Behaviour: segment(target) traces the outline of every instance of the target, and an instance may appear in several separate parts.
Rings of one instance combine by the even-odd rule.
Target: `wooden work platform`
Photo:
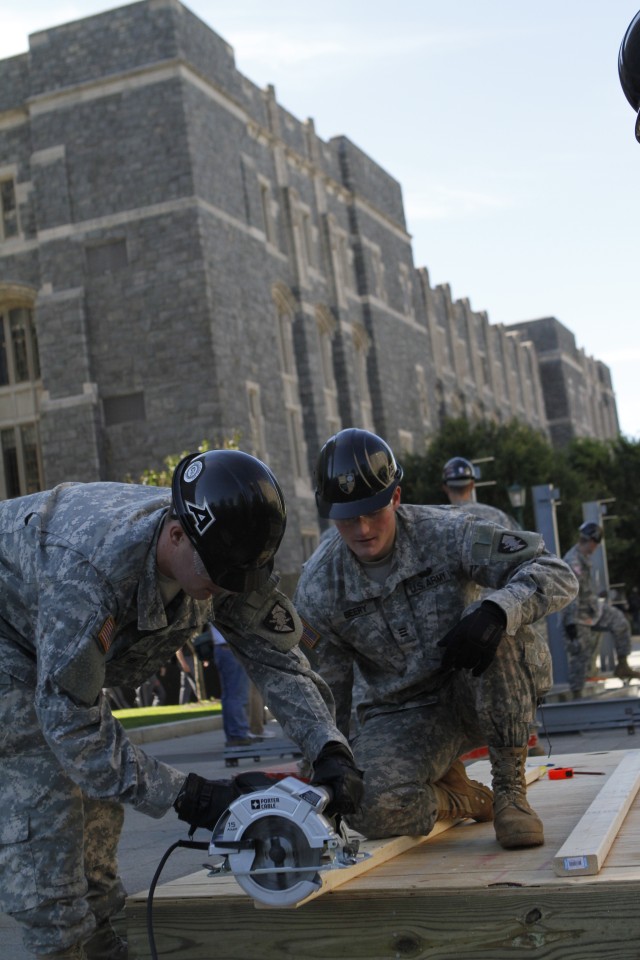
[[[174,957],[184,960],[407,960],[501,960],[521,957],[525,960],[634,960],[640,959],[640,792],[632,803],[596,876],[557,876],[554,859],[603,788],[624,760],[639,751],[618,751],[551,757],[556,766],[571,766],[576,771],[604,771],[606,776],[577,775],[567,780],[549,780],[546,776],[529,786],[529,800],[544,821],[546,842],[542,848],[505,851],[496,842],[492,825],[466,821],[423,841],[366,873],[293,909],[258,908],[232,878],[208,878],[205,870],[157,887],[154,898],[153,923],[159,960]],[[127,899],[127,930],[132,960],[150,957],[146,929],[147,896],[145,891]],[[468,767],[470,775],[487,780],[487,762]],[[207,859],[206,851],[193,851],[194,861],[198,865]],[[529,764],[543,765],[545,759],[536,757]]]

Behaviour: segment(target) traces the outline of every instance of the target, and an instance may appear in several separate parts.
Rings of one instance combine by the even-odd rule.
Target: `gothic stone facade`
[[[267,461],[281,481],[289,504],[289,525],[281,556],[282,572],[293,576],[319,537],[311,477],[319,446],[335,431],[350,424],[376,430],[398,450],[420,450],[445,416],[524,420],[548,434],[548,418],[533,324],[519,330],[491,324],[465,300],[453,300],[447,285],[431,288],[426,270],[415,270],[399,184],[344,136],[322,142],[309,119],[302,123],[277,102],[274,88],[260,89],[236,70],[232,48],[176,0],[148,0],[31,35],[28,53],[0,62],[0,444],[0,496],[5,497],[67,480],[123,479],[162,464],[165,455],[238,435],[241,447]],[[602,372],[584,363],[583,376]]]

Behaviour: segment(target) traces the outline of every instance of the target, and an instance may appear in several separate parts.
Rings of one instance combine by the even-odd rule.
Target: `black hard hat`
[[[173,505],[179,521],[203,562],[212,581],[221,588],[240,593],[249,592],[264,584],[273,569],[273,559],[285,532],[286,508],[283,493],[274,475],[264,463],[250,455],[236,450],[215,450],[187,456],[180,461],[174,471],[172,482]]]
[[[447,461],[443,469],[442,480],[446,485],[453,487],[465,487],[470,483],[477,479],[475,467],[471,462],[462,457],[455,457]]]
[[[640,109],[640,10],[628,26],[621,43],[618,58],[618,71],[623,93],[630,104],[637,113]],[[640,113],[638,113],[635,130],[636,138],[640,141]]]
[[[584,522],[579,528],[579,533],[581,538],[587,540],[591,540],[597,543],[601,542],[603,534],[602,528],[594,522]]]
[[[371,432],[355,428],[348,428],[331,437],[321,449],[315,470],[316,488],[315,495],[320,517],[338,520],[343,520],[374,512],[388,504],[403,475],[402,468],[397,464],[392,451],[385,441]]]

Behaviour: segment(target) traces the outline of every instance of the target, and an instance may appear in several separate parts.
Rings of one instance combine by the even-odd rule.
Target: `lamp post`
[[[524,529],[524,507],[526,500],[526,488],[518,483],[514,483],[507,488],[510,503],[515,515],[517,521],[520,527]]]

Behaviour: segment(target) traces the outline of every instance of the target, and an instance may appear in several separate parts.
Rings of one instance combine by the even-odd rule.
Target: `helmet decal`
[[[201,537],[209,527],[215,522],[215,517],[205,499],[201,505],[187,501],[185,501],[185,506],[192,517],[194,522],[195,528]]]
[[[348,495],[352,493],[355,487],[355,475],[352,471],[348,473],[339,475],[338,480],[338,484],[341,491]]]
[[[193,460],[188,466],[184,473],[183,479],[187,483],[193,482],[200,474],[203,468],[203,463],[199,460]]]

